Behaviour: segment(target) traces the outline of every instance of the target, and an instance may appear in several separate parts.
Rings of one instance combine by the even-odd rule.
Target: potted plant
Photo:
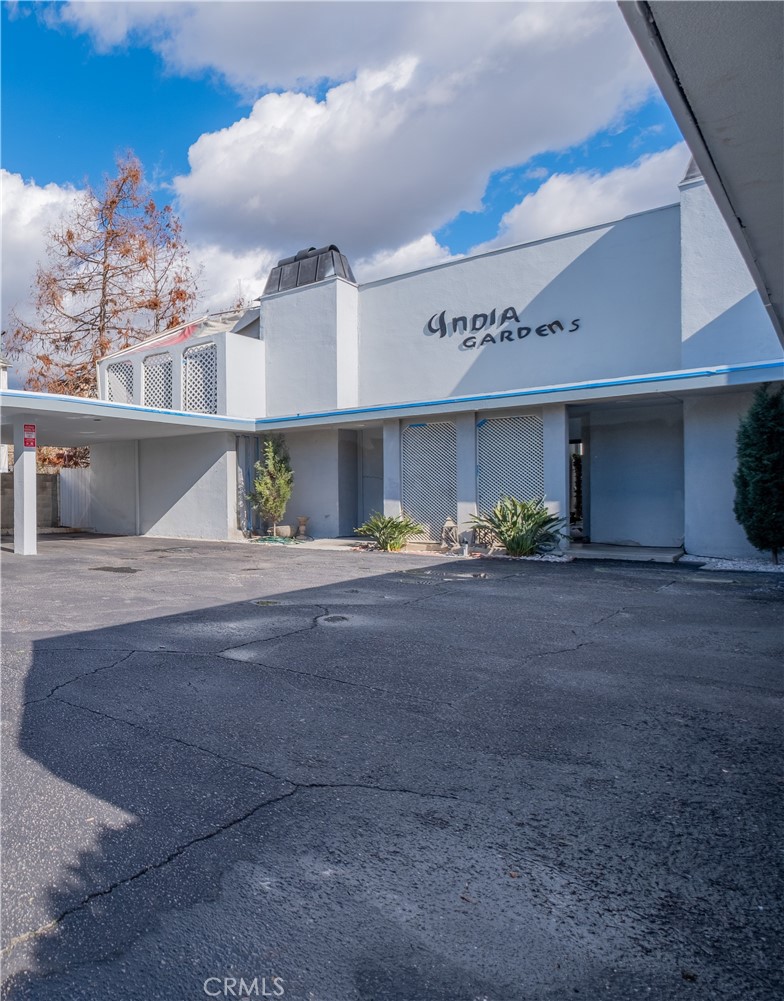
[[[263,456],[254,466],[255,476],[251,492],[247,497],[264,520],[267,526],[272,525],[272,536],[278,535],[278,523],[283,517],[293,489],[293,472],[291,468],[289,455],[283,434],[268,435],[264,440],[262,448]],[[287,528],[290,535],[290,526],[281,526],[280,536],[284,535],[283,528]]]

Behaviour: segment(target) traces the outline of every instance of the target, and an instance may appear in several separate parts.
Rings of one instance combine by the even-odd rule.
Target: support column
[[[400,421],[396,420],[384,421],[383,430],[383,476],[384,516],[399,516],[401,512],[401,438]]]
[[[36,485],[36,462],[37,448],[33,446],[25,446],[24,424],[32,418],[19,418],[14,426],[14,553],[21,555],[35,555],[37,551],[37,508]]]
[[[455,415],[456,434],[457,510],[458,533],[461,543],[470,541],[473,526],[470,517],[477,513],[477,473],[476,442],[476,414],[471,413]]]
[[[175,347],[169,350],[172,358],[172,409],[178,411],[184,411],[183,380],[183,351],[182,347]]]
[[[565,519],[564,530],[568,536],[570,509],[569,440],[569,421],[565,404],[543,408],[544,480],[545,496],[548,510]],[[561,549],[569,548],[568,538],[562,541]]]

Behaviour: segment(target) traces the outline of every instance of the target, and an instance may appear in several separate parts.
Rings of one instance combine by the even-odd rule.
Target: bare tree
[[[89,188],[59,226],[48,234],[47,260],[38,267],[34,283],[35,319],[29,322],[14,313],[14,326],[4,346],[10,356],[28,360],[27,389],[90,397],[97,395],[95,364],[100,357],[183,322],[196,297],[196,286],[180,224],[169,205],[159,209],[152,198],[139,161],[130,151],[116,160],[117,175],[106,179],[99,193]]]

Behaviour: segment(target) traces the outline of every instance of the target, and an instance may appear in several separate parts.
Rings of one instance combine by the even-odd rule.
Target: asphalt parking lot
[[[209,997],[282,997],[287,1001],[558,1001],[565,999],[760,1001],[782,997],[782,829],[781,653],[784,582],[769,574],[709,573],[690,566],[576,562],[562,565],[159,540],[48,537],[34,558],[15,557],[3,546],[3,998],[55,1001],[195,1001]]]

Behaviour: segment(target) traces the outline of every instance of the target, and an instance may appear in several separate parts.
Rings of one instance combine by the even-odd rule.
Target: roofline
[[[292,428],[347,423],[363,417],[375,420],[398,419],[408,413],[413,416],[423,412],[461,412],[472,409],[472,404],[481,403],[491,410],[531,402],[539,404],[575,402],[645,394],[652,385],[663,391],[668,383],[684,392],[713,388],[721,385],[739,387],[760,382],[784,379],[784,358],[765,361],[636,375],[616,378],[443,398],[259,418],[247,418],[168,410],[100,400],[15,390],[0,390],[0,401],[22,403],[29,400],[32,405],[11,407],[18,413],[34,412],[36,401],[45,410],[57,410],[52,404],[66,404],[63,410],[89,413],[96,408],[110,416],[127,417],[140,420],[157,418],[163,423],[175,425],[185,423],[194,428],[252,433],[262,433],[269,428],[287,425]]]
[[[590,226],[553,235],[535,240],[493,249],[479,253],[459,256],[451,260],[364,283],[359,283],[359,288],[363,289],[416,275],[454,266],[479,259],[537,246],[613,226],[628,220],[674,208],[679,208],[679,201],[669,203]]]
[[[212,318],[219,317],[232,313],[242,313],[246,311],[258,310],[259,306],[248,306],[237,309],[228,309],[201,315],[172,327],[152,336],[138,341],[126,347],[102,356],[96,364],[100,363],[110,358],[114,358],[129,353],[134,353],[146,346],[153,347],[158,341],[172,336],[192,326],[199,325]]]
[[[554,385],[428,400],[413,401],[258,419],[257,427],[260,432],[267,427],[286,423],[294,425],[304,422],[335,423],[373,414],[376,419],[383,419],[387,414],[391,417],[407,411],[418,413],[425,409],[458,412],[471,408],[466,405],[482,402],[486,404],[499,403],[507,404],[537,398],[539,402],[572,402],[561,398],[566,394],[588,394],[575,399],[589,399],[597,395],[597,391],[622,389],[626,387],[638,387],[631,395],[639,395],[640,387],[665,383],[683,383],[689,380],[694,381],[694,386],[682,386],[683,390],[707,388],[712,380],[741,375],[740,384],[784,379],[784,359],[731,365],[724,365],[707,368],[644,374],[600,380]],[[761,379],[741,377],[752,376],[755,371],[768,373]]]
[[[766,312],[780,341],[784,346],[784,325],[771,298],[771,293],[748,238],[747,232],[734,207],[721,175],[716,165],[697,115],[691,105],[659,31],[654,14],[647,0],[618,0],[618,6],[635,41],[663,96],[722,215],[760,294]]]

